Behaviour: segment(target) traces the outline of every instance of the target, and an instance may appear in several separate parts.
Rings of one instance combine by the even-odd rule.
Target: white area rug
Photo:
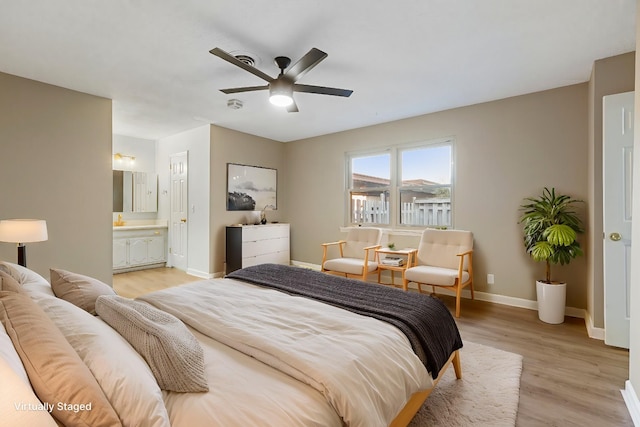
[[[462,380],[456,380],[453,366],[449,368],[432,393],[409,425],[410,427],[443,426],[451,427],[484,426],[515,426],[519,399],[520,379],[522,368],[522,356],[464,340],[464,346],[461,350]]]

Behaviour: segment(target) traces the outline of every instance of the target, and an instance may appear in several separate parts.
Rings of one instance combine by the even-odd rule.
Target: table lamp
[[[39,242],[48,240],[47,226],[45,220],[26,219],[10,219],[6,220],[0,220],[0,241],[5,242],[17,243],[18,253],[18,264],[22,266],[26,267],[26,248],[24,243]]]

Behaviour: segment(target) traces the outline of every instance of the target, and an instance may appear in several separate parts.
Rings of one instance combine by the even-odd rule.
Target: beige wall
[[[462,108],[285,144],[288,168],[287,216],[292,225],[292,259],[318,264],[321,260],[320,243],[341,237],[339,227],[345,225],[345,152],[450,136],[455,138],[455,162],[454,227],[474,231],[476,253],[474,257],[476,290],[535,301],[535,280],[544,274],[543,264],[533,262],[524,252],[519,216],[519,207],[524,197],[537,195],[544,186],[554,186],[559,190],[586,201],[583,215],[591,201],[588,194],[586,165],[588,156],[587,109],[588,85],[584,83],[552,90]],[[581,257],[568,266],[552,268],[554,279],[568,281],[567,306],[586,308],[587,281],[586,274],[586,257]],[[486,273],[495,274],[495,285],[486,285]],[[589,238],[588,234],[580,238],[583,243]]]
[[[0,163],[0,219],[13,218],[37,218],[47,220],[49,238],[47,242],[27,244],[27,265],[48,279],[50,267],[57,267],[93,276],[110,284],[112,280],[112,180],[111,176],[112,112],[111,100],[77,92],[6,74],[0,73]],[[16,246],[10,243],[0,243],[0,259],[16,262]]]
[[[283,222],[289,219],[286,195],[289,188],[289,184],[287,176],[287,163],[285,157],[285,144],[268,139],[259,137],[211,125],[211,195],[210,199],[212,248],[211,255],[214,272],[220,274],[224,272],[225,254],[225,226],[240,223],[253,223],[259,220],[259,213],[243,211],[226,211],[227,191],[227,163],[234,163],[273,168],[277,169],[277,211],[267,211],[267,220],[272,221],[279,221]]]
[[[604,307],[603,258],[602,223],[603,219],[602,202],[603,193],[602,184],[602,143],[603,121],[602,96],[625,92],[634,90],[634,72],[635,52],[629,53],[595,61],[589,83],[588,113],[589,121],[589,150],[588,169],[589,197],[592,202],[589,206],[588,221],[588,227],[592,231],[586,245],[588,264],[588,271],[587,275],[590,286],[587,295],[587,307],[594,327],[604,328]]]

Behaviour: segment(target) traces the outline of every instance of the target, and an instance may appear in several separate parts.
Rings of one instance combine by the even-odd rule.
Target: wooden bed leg
[[[456,350],[453,358],[452,363],[454,367],[455,374],[457,379],[461,379],[462,377],[461,362],[460,354],[459,350]]]
[[[389,427],[406,427],[421,407],[430,394],[435,388],[440,380],[451,364],[453,364],[455,373],[457,379],[461,379],[462,375],[459,350],[455,350],[451,355],[440,371],[438,377],[434,381],[433,387],[426,390],[414,393],[405,406],[396,417],[389,425]]]

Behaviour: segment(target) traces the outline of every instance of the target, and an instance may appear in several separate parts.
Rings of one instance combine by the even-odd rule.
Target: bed
[[[399,426],[408,424],[448,366],[453,365],[457,376],[461,377],[459,353],[462,343],[453,317],[441,302],[426,295],[408,294],[396,289],[342,278],[300,268],[268,264],[239,270],[224,278],[199,281],[145,295],[135,301],[86,291],[66,299],[57,297],[47,279],[23,267],[0,262],[0,321],[0,374],[7,372],[14,381],[0,384],[1,418],[14,417],[17,425],[111,425],[115,422],[127,426],[287,426]],[[158,369],[152,358],[160,352],[156,347],[140,348],[127,336],[128,322],[120,334],[105,308],[122,303],[160,314],[157,319],[173,318],[189,335],[176,344],[178,363],[173,380],[182,381],[198,378],[193,392],[172,391],[161,376],[172,373],[175,367]],[[91,375],[85,381],[99,385],[90,399],[83,394],[93,389],[75,378],[78,367],[38,373],[53,397],[42,399],[30,369],[43,349],[35,350],[36,356],[27,355],[28,340],[18,335],[39,332],[54,338],[58,330],[70,348]],[[24,312],[41,310],[46,316],[23,319],[31,332],[20,332],[20,322]],[[93,315],[77,301],[79,295],[93,303],[100,316]],[[41,369],[45,370],[57,360],[58,347],[53,347]],[[37,347],[49,348],[42,336],[33,335]],[[10,308],[14,300],[30,307],[27,298],[35,308]],[[10,288],[8,275],[17,282],[20,290]],[[180,370],[197,364],[197,374]],[[53,383],[60,383],[60,390],[48,388]],[[25,418],[33,415],[43,419],[36,421]]]

